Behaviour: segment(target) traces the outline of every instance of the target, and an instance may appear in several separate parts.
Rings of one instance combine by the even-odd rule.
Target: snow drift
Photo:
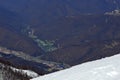
[[[53,73],[46,75],[36,78],[30,80],[120,80],[120,54],[118,55],[117,55],[107,58],[103,59],[90,62],[75,66],[71,68],[64,70]]]

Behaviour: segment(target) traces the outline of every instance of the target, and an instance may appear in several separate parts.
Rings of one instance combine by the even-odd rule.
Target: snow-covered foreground
[[[64,70],[53,73],[47,75],[32,79],[30,80],[120,80],[120,54],[118,55],[117,55],[107,58],[95,61],[90,62],[75,66],[71,68]]]

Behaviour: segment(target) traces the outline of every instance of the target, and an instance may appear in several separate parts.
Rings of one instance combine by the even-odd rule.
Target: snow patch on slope
[[[11,69],[12,71],[17,72],[15,71],[22,73],[20,74],[25,74],[30,77],[33,78],[35,78],[39,76],[40,75],[35,72],[31,70],[20,69],[14,68],[16,67],[8,66],[7,64],[7,67]],[[5,65],[2,63],[0,63],[0,69],[1,67],[0,72],[1,70],[2,69],[6,67],[6,65]],[[0,79],[1,80],[1,79],[2,78],[0,74]],[[1,71],[0,73],[1,75]]]
[[[92,80],[120,80],[120,54],[118,55],[117,55],[107,58],[103,59],[90,62],[75,66],[71,68],[64,70],[53,73],[47,75],[32,79],[30,80],[89,80],[87,79]]]
[[[30,70],[27,70],[19,69],[11,67],[12,70],[15,71],[21,72],[25,74],[27,74],[27,76],[34,78],[38,77],[39,75],[36,73]]]

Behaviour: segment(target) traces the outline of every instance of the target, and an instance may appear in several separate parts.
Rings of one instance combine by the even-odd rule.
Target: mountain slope
[[[55,62],[66,63],[72,65],[74,65],[79,64],[84,62],[98,59],[120,53],[120,22],[119,24],[120,18],[120,13],[118,13],[118,15],[113,14],[111,15],[107,14],[106,16],[105,12],[110,12],[114,10],[119,9],[120,5],[119,6],[120,2],[119,0],[90,0],[92,1],[86,0],[33,0],[22,0],[18,1],[14,0],[1,0],[0,3],[1,8],[0,9],[0,45],[7,48],[12,50],[25,52],[25,53],[33,56],[37,56],[37,58]],[[47,50],[53,49],[50,51],[44,51],[43,48],[47,48]],[[30,34],[32,35],[26,35],[26,33]],[[42,43],[42,48],[41,46]],[[47,53],[45,54],[42,53]]]
[[[120,21],[120,16],[108,15],[104,15],[104,14],[102,15],[85,15],[69,17],[60,19],[50,23],[49,25],[45,26],[48,29],[43,28],[41,29],[43,30],[38,33],[44,38],[48,40],[55,40],[55,44],[57,45],[58,49],[42,56],[42,59],[49,60],[66,63],[69,64],[74,65],[82,63],[88,61],[99,59],[104,57],[111,56],[120,52],[120,27],[119,19]],[[45,34],[43,33],[46,32]],[[38,28],[37,30],[39,30]]]
[[[22,27],[23,23],[23,21],[21,17],[16,13],[10,11],[2,7],[0,7],[0,46],[7,47],[7,48],[19,51],[22,51],[31,55],[40,55],[45,52],[39,48],[36,43],[34,43],[31,39],[24,35],[19,32],[21,31],[20,28]]]
[[[120,73],[120,65],[119,58],[120,60],[120,55],[116,55],[114,56],[100,60],[95,61],[86,63],[79,65],[73,67],[62,71],[57,72],[43,76],[33,79],[30,80],[89,80],[87,79],[92,80],[97,80],[95,79],[100,80],[119,80],[120,76],[119,77]]]
[[[120,7],[120,5],[119,7],[120,1],[118,0],[91,0],[93,1],[85,0],[73,0],[75,1],[71,0],[50,0],[52,1],[46,0],[22,0],[18,1],[14,0],[1,0],[0,3],[1,6],[7,8],[9,10],[19,14],[23,16],[22,17],[26,20],[28,20],[28,23],[34,25],[34,26],[38,26],[38,24],[44,24],[50,21],[52,19],[50,18],[55,18],[59,16],[75,16],[81,14],[86,14],[90,13],[94,14],[98,13],[96,14],[104,13],[110,11],[111,11]]]

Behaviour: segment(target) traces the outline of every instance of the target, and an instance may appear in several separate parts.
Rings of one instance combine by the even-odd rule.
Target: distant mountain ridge
[[[51,1],[47,0],[22,0],[18,1],[14,0],[1,0],[0,2],[0,6],[7,8],[9,10],[19,14],[20,15],[25,19],[28,20],[28,23],[33,25],[41,23],[41,24],[45,23],[45,22],[50,20],[51,18],[55,18],[59,16],[75,16],[81,14],[99,14],[111,11],[117,9],[119,9],[120,7],[120,1],[118,0],[90,0],[92,1],[86,0],[49,0]]]

